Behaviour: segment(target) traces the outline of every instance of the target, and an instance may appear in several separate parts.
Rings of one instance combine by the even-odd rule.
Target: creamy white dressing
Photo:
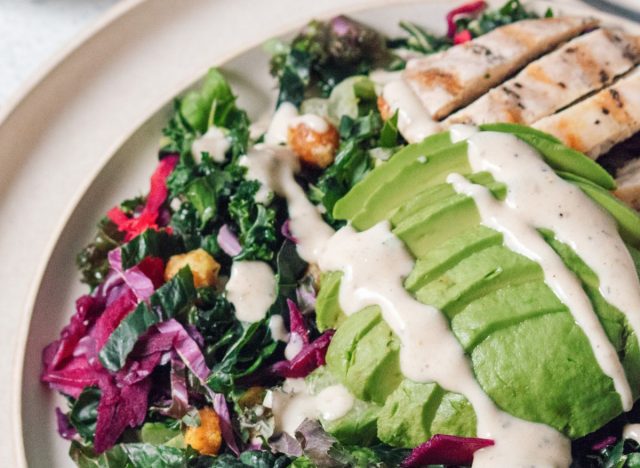
[[[426,137],[439,131],[440,126],[438,122],[434,121],[422,105],[418,98],[402,78],[385,84],[382,93],[383,100],[388,104],[393,114],[398,110],[398,127],[403,136],[411,143],[420,142]]]
[[[471,365],[459,343],[451,332],[447,320],[439,310],[416,301],[404,288],[403,281],[413,268],[414,262],[401,241],[392,234],[386,221],[360,233],[348,226],[340,229],[329,241],[319,263],[322,271],[343,271],[339,297],[340,305],[346,314],[352,314],[369,305],[379,305],[385,320],[402,342],[400,358],[402,372],[409,379],[420,382],[436,382],[448,390],[462,394],[472,403],[478,419],[477,436],[495,439],[496,445],[477,453],[473,465],[480,467],[499,466],[568,466],[570,462],[570,443],[562,434],[545,425],[523,421],[499,410],[484,392],[474,377]]]
[[[474,467],[508,466],[567,467],[570,463],[570,441],[559,432],[545,425],[521,420],[498,409],[476,381],[470,363],[441,312],[430,306],[419,303],[403,288],[403,281],[415,264],[401,241],[392,234],[386,221],[360,234],[348,226],[335,233],[324,223],[316,207],[309,202],[293,176],[299,167],[296,157],[284,147],[256,146],[256,163],[260,165],[266,185],[288,201],[292,232],[299,241],[296,249],[304,260],[319,264],[322,271],[343,271],[339,300],[342,308],[349,315],[368,305],[380,305],[385,320],[401,340],[401,366],[404,376],[416,381],[437,382],[448,390],[464,395],[472,403],[478,419],[477,435],[495,440],[495,445],[476,452]],[[613,221],[578,189],[559,178],[530,147],[511,136],[486,132],[476,133],[469,127],[454,128],[452,139],[469,139],[469,156],[474,171],[488,171],[510,187],[504,204],[459,176],[452,175],[449,180],[459,192],[474,196],[485,224],[505,233],[505,241],[508,246],[541,264],[549,285],[569,307],[588,337],[603,371],[612,377],[625,407],[629,404],[628,385],[616,354],[601,327],[580,285],[553,251],[549,253],[535,227],[545,227],[553,230],[559,240],[568,244],[599,276],[603,295],[624,311],[633,323],[639,321],[630,317],[640,313],[640,307],[629,309],[640,289],[630,257],[619,236]],[[320,404],[299,384],[274,396],[274,411],[279,429],[292,434],[305,417],[318,417]],[[511,225],[516,225],[517,236],[511,233]],[[489,203],[487,196],[493,201],[490,209],[483,210]]]
[[[267,263],[260,261],[239,261],[232,264],[230,279],[225,286],[226,298],[234,305],[236,317],[241,321],[252,323],[263,319],[276,298],[276,278],[271,268]]]
[[[569,309],[588,339],[601,370],[612,379],[626,411],[630,410],[633,403],[632,392],[615,348],[609,340],[578,278],[565,266],[563,261],[543,239],[536,229],[541,228],[552,229],[557,239],[570,246],[597,275],[600,281],[600,290],[605,299],[623,312],[636,333],[640,330],[640,287],[632,258],[619,235],[613,219],[574,185],[561,179],[544,161],[536,151],[512,135],[494,132],[482,132],[469,137],[469,160],[473,171],[489,171],[497,181],[505,183],[509,189],[504,203],[497,201],[486,188],[470,183],[460,175],[452,174],[448,179],[456,191],[474,198],[484,224],[503,233],[506,245],[511,249],[537,262],[542,267],[546,283]]]
[[[640,443],[640,424],[626,424],[623,429],[623,439],[631,439],[639,443]]]
[[[291,232],[298,241],[297,250],[301,258],[309,263],[317,263],[317,258],[322,251],[327,240],[334,233],[333,229],[324,222],[318,209],[307,198],[303,189],[296,181],[294,175],[300,168],[299,162],[295,154],[286,148],[266,145],[256,145],[251,162],[255,174],[259,173],[266,186],[287,200]]]
[[[298,110],[294,104],[287,102],[282,102],[274,114],[265,136],[264,140],[266,144],[273,145],[285,144],[287,140],[287,133],[291,120],[298,116]]]
[[[329,124],[326,119],[318,115],[309,113],[308,114],[304,114],[291,119],[288,125],[290,127],[294,127],[301,124],[309,128],[313,131],[317,133],[323,133],[327,132],[329,128]]]
[[[283,316],[276,314],[270,317],[268,324],[272,338],[276,341],[289,342],[289,333],[284,325]]]
[[[315,395],[310,393],[304,379],[285,379],[282,389],[270,392],[263,404],[271,408],[274,415],[276,432],[285,432],[295,437],[295,431],[305,419],[315,419],[322,418],[328,421],[339,419],[348,413],[353,406],[355,399],[344,386],[338,384],[327,387]]]
[[[263,152],[254,148],[252,148],[247,154],[240,157],[239,162],[240,165],[247,168],[246,178],[249,180],[254,180],[259,182],[260,186],[255,196],[255,200],[259,203],[267,204],[271,201],[273,193],[270,186],[270,170],[268,165],[268,161],[264,161]]]
[[[224,162],[226,153],[230,147],[231,143],[226,132],[222,129],[212,125],[207,131],[207,132],[193,142],[191,151],[194,159],[197,163],[201,162],[202,153],[207,152],[214,161],[219,162]]]
[[[449,128],[450,138],[454,144],[468,139],[474,134],[479,132],[479,128],[475,126],[471,125],[461,124],[454,124]]]
[[[291,360],[300,353],[304,345],[302,338],[298,333],[291,333],[286,347],[284,353],[286,359]]]

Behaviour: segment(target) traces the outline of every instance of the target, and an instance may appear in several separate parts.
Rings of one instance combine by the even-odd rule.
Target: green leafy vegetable
[[[326,210],[325,219],[335,227],[339,227],[342,223],[334,220],[331,214],[335,203],[341,198],[373,168],[373,162],[368,150],[378,146],[379,136],[382,125],[382,120],[377,112],[372,111],[367,115],[354,119],[344,116],[339,127],[341,142],[334,163],[321,175],[310,194],[312,201],[322,204]]]
[[[238,229],[239,241],[243,248],[241,253],[237,256],[235,260],[259,260],[268,261],[272,260],[276,242],[275,211],[255,201],[255,196],[259,188],[259,183],[255,181],[242,181],[238,186],[236,192],[231,198],[228,207],[230,218]]]
[[[129,354],[141,335],[145,333],[152,325],[186,313],[196,296],[196,291],[193,285],[193,276],[188,266],[182,269],[170,280],[153,293],[148,302],[140,302],[134,311],[127,315],[113,332],[99,353],[100,361],[105,368],[114,372],[123,367]]]
[[[95,387],[86,387],[81,393],[78,398],[74,403],[69,414],[69,421],[75,428],[83,439],[89,441],[93,440],[96,428],[97,418],[97,410],[100,399],[101,393],[99,389]]]
[[[250,375],[261,367],[273,354],[277,348],[278,344],[272,337],[268,324],[268,318],[264,320],[250,324],[242,333],[238,339],[230,346],[220,362],[213,366],[210,377],[206,383],[216,392],[227,394],[236,388],[239,380]]]
[[[234,159],[246,152],[249,138],[249,120],[246,112],[236,106],[236,99],[227,81],[217,69],[213,68],[208,72],[199,89],[188,92],[181,100],[176,100],[174,115],[163,131],[164,137],[162,153],[179,153],[183,159],[192,159],[190,153],[193,141],[200,135],[206,133],[207,129],[212,126],[228,129],[231,142],[231,152]]]
[[[198,298],[195,304],[188,313],[188,321],[198,329],[204,338],[205,343],[204,352],[208,365],[212,365],[222,360],[226,351],[242,334],[243,329],[242,325],[235,317],[233,306],[221,295],[212,288],[198,288]]]
[[[170,427],[166,424],[162,422],[148,422],[143,425],[140,431],[140,436],[141,442],[150,444],[161,445],[165,444],[175,438],[181,436],[181,431],[175,427]]]
[[[179,253],[183,250],[179,239],[165,231],[157,231],[153,229],[148,229],[122,246],[121,255],[123,268],[127,269],[139,263],[145,258],[149,256],[159,257],[165,259],[175,254]]]
[[[185,466],[186,460],[186,452],[180,449],[166,446],[143,443],[132,443],[120,444],[101,454],[97,455],[90,446],[84,446],[73,440],[70,450],[70,456],[80,468],[112,468],[116,467],[139,468],[159,467],[166,468],[181,468]]]
[[[210,468],[283,468],[291,465],[291,459],[285,455],[281,454],[273,454],[268,451],[262,451],[253,450],[243,452],[238,458],[228,454],[219,456],[211,461]]]
[[[421,27],[413,23],[406,21],[400,21],[400,27],[409,34],[407,38],[399,38],[388,41],[388,46],[393,49],[400,48],[404,48],[425,54],[429,54],[444,50],[452,46],[452,41],[445,36],[436,36],[427,32]]]
[[[312,21],[303,30],[289,45],[273,41],[266,46],[272,51],[271,74],[279,79],[278,104],[286,101],[298,106],[305,97],[320,96],[327,97],[335,86],[349,76],[368,73],[374,66],[383,63],[387,56],[385,42],[381,35],[371,29],[344,16],[339,16],[328,22]]]
[[[533,12],[528,10],[521,4],[519,0],[508,0],[500,9],[491,9],[484,11],[478,18],[462,17],[456,20],[456,31],[469,30],[473,37],[477,37],[502,26],[526,19],[533,19],[539,16]],[[548,9],[547,16],[552,16],[552,12]]]
[[[109,265],[107,257],[108,252],[119,246],[124,240],[124,233],[120,232],[115,224],[106,217],[102,217],[97,226],[97,232],[92,242],[85,247],[77,256],[76,261],[78,267],[82,275],[82,281],[87,284],[93,289],[104,281],[109,270]]]

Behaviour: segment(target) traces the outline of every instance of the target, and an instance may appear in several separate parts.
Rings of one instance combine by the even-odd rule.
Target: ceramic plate
[[[43,346],[55,339],[73,311],[73,300],[84,291],[74,267],[75,253],[91,239],[95,224],[107,209],[122,199],[146,191],[148,176],[153,170],[160,131],[169,114],[172,97],[193,83],[212,65],[220,65],[253,119],[268,115],[275,97],[274,82],[268,75],[268,58],[259,46],[267,38],[294,30],[313,17],[328,17],[344,11],[390,35],[399,33],[396,24],[407,17],[435,32],[444,32],[444,14],[452,6],[448,0],[415,1],[309,0],[235,1],[197,0],[131,0],[116,7],[74,47],[60,57],[35,83],[11,111],[0,119],[0,237],[0,282],[3,291],[0,297],[0,372],[6,384],[0,395],[0,409],[4,414],[0,440],[0,466],[60,467],[73,465],[66,455],[68,444],[56,435],[54,406],[64,403],[39,383],[40,357]],[[563,10],[586,9],[571,2],[556,2]],[[549,2],[534,2],[543,10]]]

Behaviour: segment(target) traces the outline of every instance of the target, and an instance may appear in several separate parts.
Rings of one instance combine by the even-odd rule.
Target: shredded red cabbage
[[[297,238],[292,234],[290,227],[290,219],[287,219],[283,224],[281,227],[281,234],[287,239],[296,244],[299,242]]]
[[[159,333],[172,336],[173,337],[172,346],[188,368],[203,384],[209,375],[210,371],[206,364],[204,356],[195,340],[190,336],[182,325],[174,318],[156,325],[156,327]]]
[[[147,300],[155,290],[162,283],[162,273],[164,269],[164,264],[161,259],[154,257],[148,257],[139,265],[123,271],[121,256],[121,250],[118,248],[108,252],[108,259],[111,269],[117,273],[128,287],[134,292],[139,301]],[[156,279],[155,284],[151,277]],[[157,273],[160,272],[159,279]],[[156,283],[160,280],[160,284]]]
[[[617,439],[615,436],[609,436],[594,444],[591,448],[594,451],[599,451],[616,443]]]
[[[213,408],[219,417],[220,421],[220,427],[223,439],[229,448],[237,455],[241,452],[237,444],[231,421],[230,413],[224,395],[219,393],[213,393],[212,398]]]
[[[160,409],[159,412],[164,415],[177,419],[180,419],[190,410],[188,392],[186,381],[186,369],[184,364],[176,354],[171,359],[170,383],[171,385],[171,399],[168,407]]]
[[[474,454],[477,450],[494,445],[494,441],[489,439],[463,437],[459,437],[450,435],[436,434],[426,442],[414,448],[408,457],[401,464],[401,468],[418,468],[430,465],[467,465],[472,463]]]
[[[475,15],[481,12],[487,7],[487,3],[484,1],[475,1],[460,6],[452,10],[447,13],[446,18],[448,30],[447,29],[447,34],[449,38],[454,38],[456,31],[456,26],[455,21],[457,16],[462,15]]]
[[[220,229],[217,236],[217,240],[218,244],[223,251],[229,256],[234,257],[240,254],[242,250],[241,246],[236,235],[230,229],[226,223]]]
[[[55,410],[56,415],[57,427],[58,432],[61,437],[67,440],[73,440],[77,434],[76,430],[69,421],[68,415],[62,412],[58,406]]]
[[[325,365],[325,358],[328,347],[335,332],[334,330],[327,330],[322,335],[312,342],[304,345],[299,353],[293,359],[280,361],[273,364],[270,368],[270,372],[281,377],[290,378],[300,378],[305,377],[317,368]]]
[[[287,299],[287,304],[289,312],[290,318],[290,341],[292,335],[298,335],[303,344],[309,344],[308,330],[301,312],[294,301]]]
[[[107,217],[117,226],[119,230],[125,233],[125,239],[127,242],[148,229],[160,229],[158,223],[161,209],[168,195],[168,189],[166,184],[166,180],[177,164],[179,159],[179,155],[169,155],[161,160],[151,177],[150,184],[150,190],[146,200],[145,206],[139,214],[130,218],[118,205],[107,212]]]

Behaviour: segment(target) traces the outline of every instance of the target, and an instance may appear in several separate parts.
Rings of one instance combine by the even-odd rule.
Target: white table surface
[[[82,30],[90,26],[101,13],[119,0],[0,0],[0,108],[4,107],[31,75],[47,62],[54,59],[57,53]]]

